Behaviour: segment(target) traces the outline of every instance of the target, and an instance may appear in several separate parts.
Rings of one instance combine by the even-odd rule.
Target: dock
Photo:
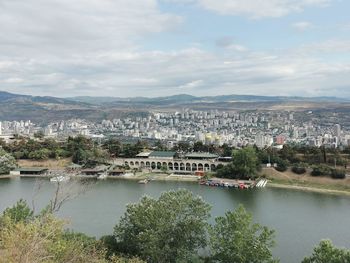
[[[262,188],[266,187],[267,183],[267,179],[260,179],[256,181],[246,180],[238,180],[224,179],[220,179],[216,178],[216,179],[205,180],[201,180],[198,184],[207,186],[216,187],[221,187],[234,188],[241,189],[258,188]]]

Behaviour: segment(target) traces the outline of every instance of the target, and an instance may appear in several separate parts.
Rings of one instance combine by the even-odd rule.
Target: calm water
[[[276,230],[277,247],[273,250],[275,256],[288,263],[300,262],[303,257],[311,253],[313,247],[322,239],[330,239],[338,246],[350,247],[350,198],[345,196],[336,196],[323,194],[273,188],[257,189],[244,191],[232,189],[212,188],[198,185],[194,183],[176,182],[152,182],[146,185],[141,185],[134,182],[119,180],[98,181],[90,190],[64,205],[59,215],[70,220],[73,229],[98,237],[102,235],[112,233],[113,227],[125,210],[125,204],[137,201],[142,195],[147,194],[156,197],[163,191],[180,188],[186,188],[201,196],[212,205],[212,216],[224,215],[225,211],[235,209],[239,204],[243,204],[249,212],[253,214],[254,220]],[[0,180],[0,211],[15,203],[19,198],[23,198],[31,202],[34,197],[36,207],[42,207],[47,204],[55,186],[46,180],[38,195],[34,195],[36,179],[4,179]]]

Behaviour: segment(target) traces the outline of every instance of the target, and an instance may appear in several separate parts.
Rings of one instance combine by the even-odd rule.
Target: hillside
[[[137,97],[132,98],[102,97],[82,97],[62,98],[43,96],[45,97],[16,94],[0,91],[0,120],[25,120],[29,119],[38,123],[44,123],[61,120],[75,118],[82,118],[90,120],[100,120],[106,118],[116,118],[138,114],[153,110],[159,110],[163,111],[172,110],[180,110],[183,108],[188,108],[196,110],[207,110],[216,109],[229,111],[230,110],[307,110],[339,109],[350,111],[350,100],[330,97],[317,97],[313,98],[297,97],[279,97],[240,95],[233,95],[197,97],[192,95],[182,94],[171,96],[153,98]]]

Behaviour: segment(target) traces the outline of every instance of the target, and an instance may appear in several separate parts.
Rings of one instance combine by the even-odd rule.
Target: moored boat
[[[50,180],[50,182],[65,182],[70,180],[70,177],[68,176],[55,176],[57,177],[52,177]]]
[[[139,184],[145,184],[149,183],[149,180],[147,179],[142,180],[138,181]]]

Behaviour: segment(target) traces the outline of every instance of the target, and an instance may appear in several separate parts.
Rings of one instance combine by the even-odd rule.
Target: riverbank
[[[179,181],[192,182],[196,182],[200,179],[198,176],[188,175],[178,175],[174,174],[158,173],[138,173],[134,174],[125,175],[117,176],[109,176],[106,178],[110,179],[114,179],[119,180],[117,179],[126,180],[143,180],[147,179],[153,181]]]
[[[269,180],[268,186],[273,187],[292,189],[296,190],[317,192],[331,194],[335,194],[350,195],[350,178],[342,179],[334,179],[327,177],[314,177],[307,173],[300,175],[295,174],[290,171],[283,172],[279,172],[272,168],[265,168],[260,174],[264,176]]]

